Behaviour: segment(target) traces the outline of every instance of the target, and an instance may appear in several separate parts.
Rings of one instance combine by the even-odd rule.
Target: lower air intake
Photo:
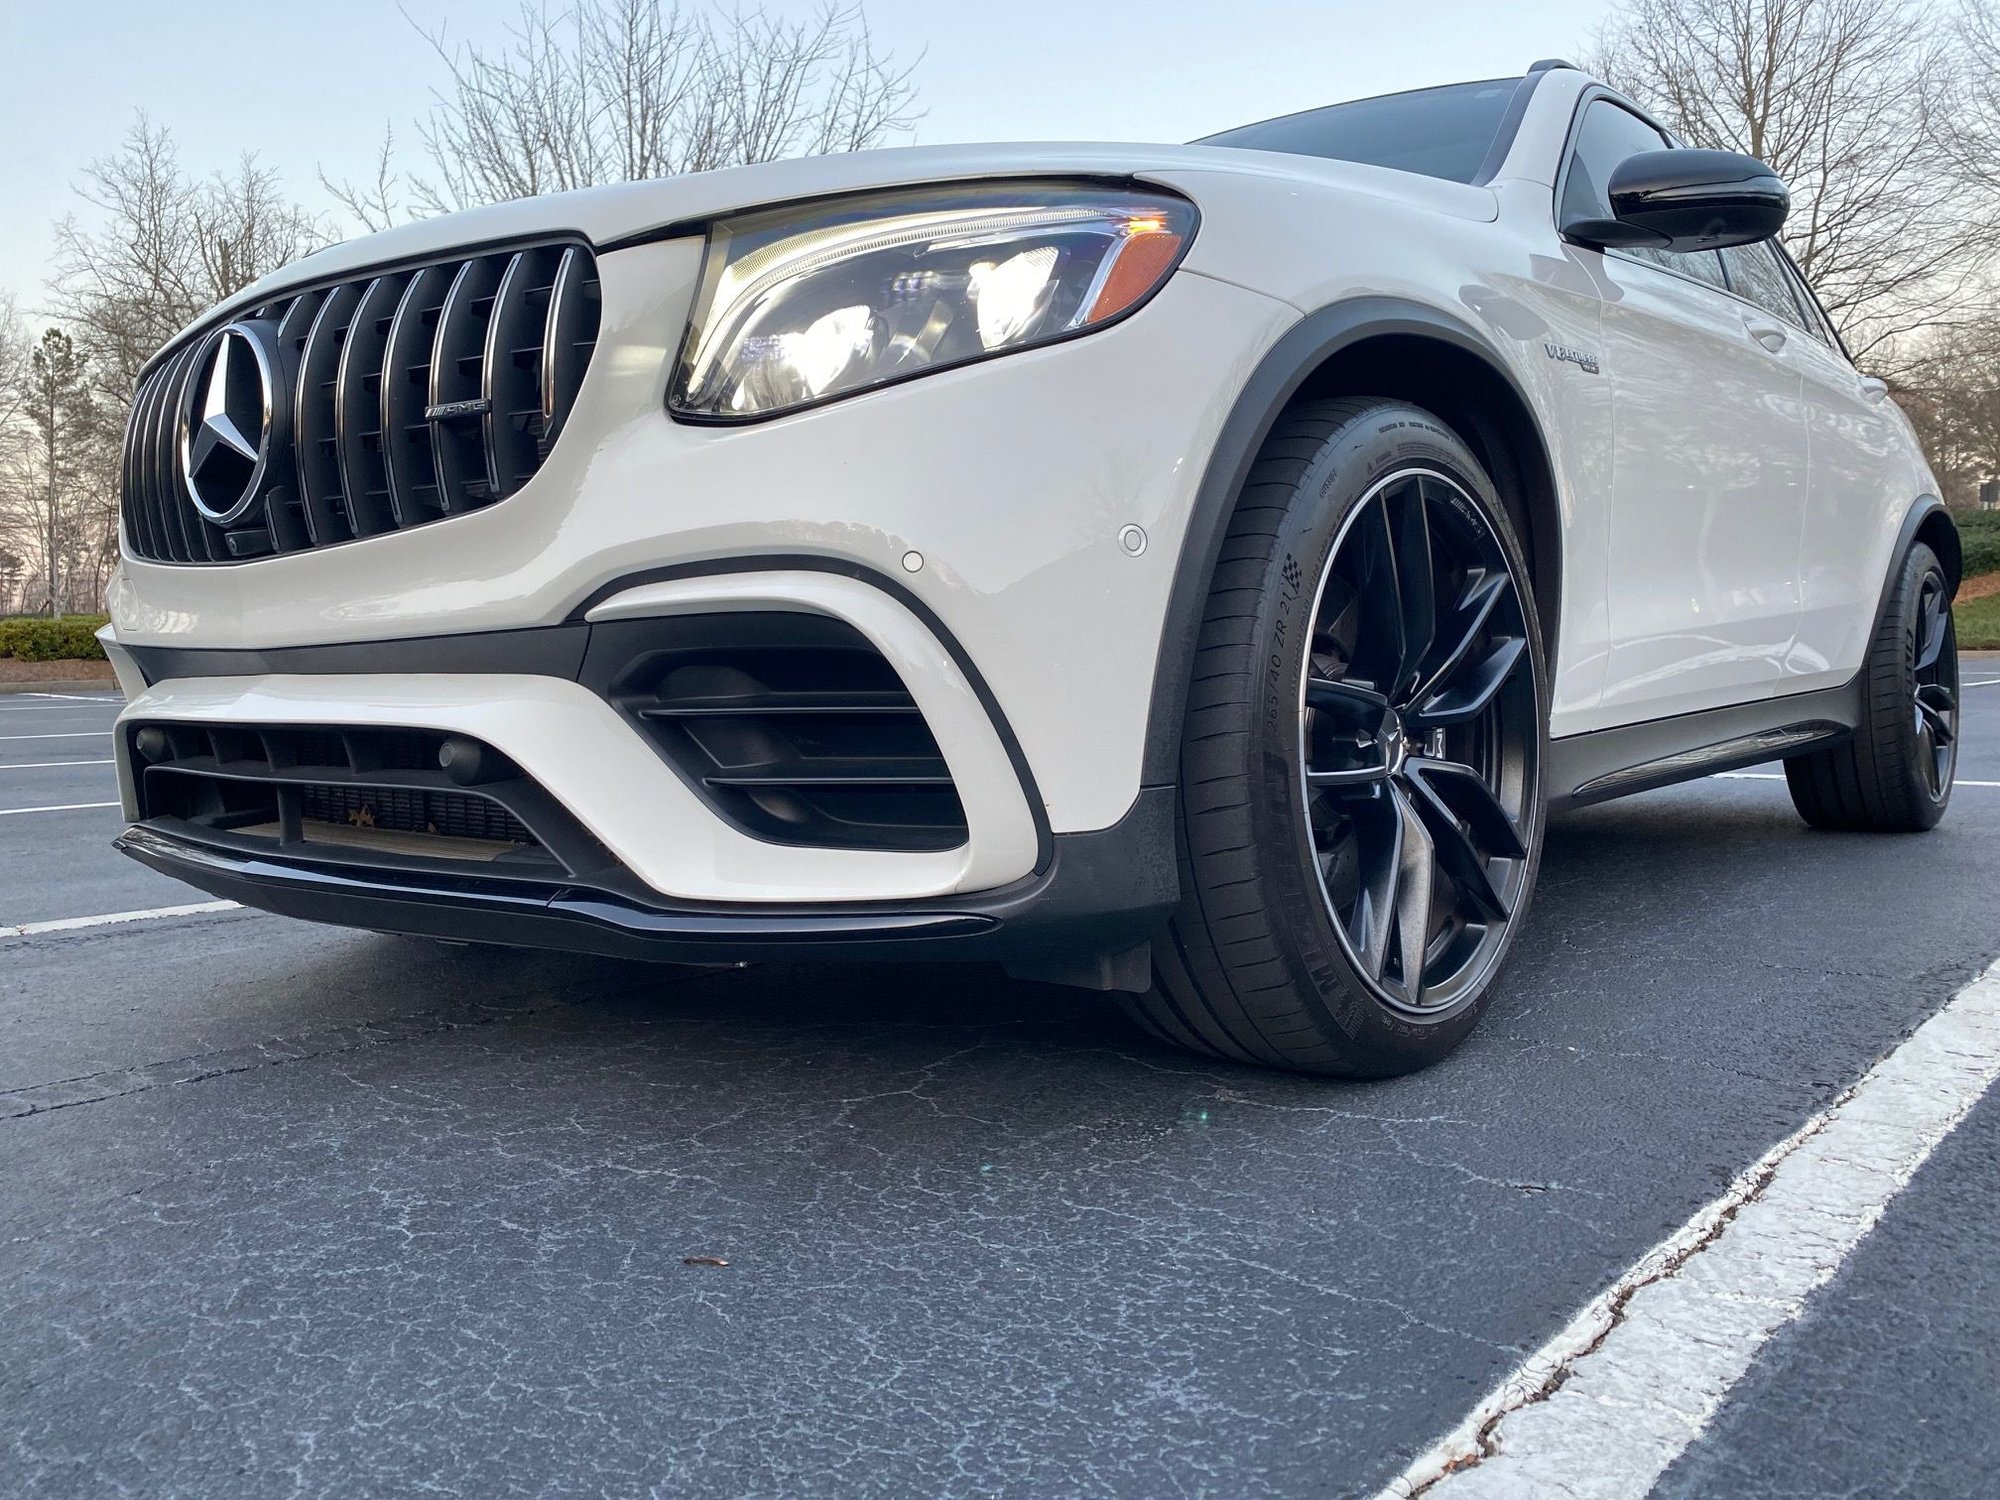
[[[204,833],[301,857],[329,855],[458,865],[476,863],[557,873],[599,853],[594,847],[578,851],[563,822],[549,815],[546,795],[490,750],[485,752],[492,776],[476,789],[459,789],[440,766],[439,752],[448,737],[432,731],[158,723],[129,725],[142,821],[169,819]],[[519,815],[527,810],[564,845],[560,854]]]
[[[933,851],[959,847],[969,838],[964,811],[940,748],[915,701],[892,667],[863,635],[843,622],[812,615],[775,612],[711,615],[597,626],[591,654],[622,662],[606,693],[720,814],[749,834],[771,842],[848,849]]]

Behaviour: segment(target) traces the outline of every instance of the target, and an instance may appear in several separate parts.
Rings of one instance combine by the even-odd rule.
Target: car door
[[[1762,310],[1731,293],[1717,255],[1612,250],[1582,252],[1598,279],[1603,300],[1601,365],[1612,388],[1613,452],[1607,580],[1611,648],[1601,712],[1606,723],[1633,722],[1766,697],[1778,691],[1799,619],[1798,540],[1804,517],[1808,462],[1801,375]],[[1672,145],[1654,126],[1609,97],[1585,104],[1560,188],[1562,217],[1611,217],[1603,185],[1626,156]]]
[[[1852,676],[1863,659],[1883,581],[1875,546],[1887,514],[1913,498],[1896,490],[1906,448],[1900,418],[1889,403],[1885,384],[1862,376],[1848,358],[1829,322],[1792,264],[1774,244],[1763,244],[1724,251],[1724,267],[1734,290],[1776,312],[1789,326],[1787,349],[1801,373],[1809,452],[1806,509],[1799,538],[1800,619],[1781,690],[1804,691],[1841,682]]]

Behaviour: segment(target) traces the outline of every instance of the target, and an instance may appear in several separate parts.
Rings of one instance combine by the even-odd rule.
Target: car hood
[[[330,246],[268,275],[196,320],[199,324],[270,299],[287,288],[344,277],[380,264],[438,256],[477,245],[542,235],[577,233],[600,249],[747,208],[827,195],[936,182],[1067,176],[1126,177],[1176,189],[1201,202],[1202,180],[1215,174],[1272,179],[1275,191],[1306,183],[1367,198],[1389,199],[1479,221],[1494,218],[1494,198],[1486,189],[1380,168],[1310,157],[1225,147],[1097,143],[1034,143],[897,148],[787,160],[516,200],[418,221]]]

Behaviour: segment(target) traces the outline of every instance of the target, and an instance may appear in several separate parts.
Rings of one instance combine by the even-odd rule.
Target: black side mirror
[[[1598,247],[1647,247],[1678,253],[1726,248],[1770,239],[1781,230],[1790,208],[1789,189],[1767,165],[1750,156],[1712,150],[1680,149],[1638,153],[1619,164],[1612,173],[1607,191],[1614,218],[1579,219],[1563,224],[1565,236]]]

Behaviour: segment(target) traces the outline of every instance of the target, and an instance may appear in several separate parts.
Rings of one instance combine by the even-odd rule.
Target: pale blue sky
[[[872,0],[866,6],[878,42],[908,57],[928,48],[917,75],[927,113],[915,136],[920,143],[1023,139],[1184,140],[1219,128],[1338,99],[1433,83],[1519,72],[1538,57],[1575,54],[1608,13],[1610,0],[1430,0],[1422,6],[1331,0],[1233,0],[1189,6],[1143,0]],[[364,173],[387,121],[415,145],[408,122],[426,104],[438,65],[392,0],[148,0],[0,0],[0,56],[7,63],[0,95],[0,285],[30,306],[42,300],[52,220],[78,204],[70,189],[84,163],[115,148],[138,108],[175,131],[186,163],[205,171],[230,165],[246,146],[280,169],[293,195],[318,204],[317,165],[336,178]],[[428,28],[445,21],[454,34],[493,37],[517,8],[511,1],[405,0],[404,9]],[[772,0],[771,10],[807,9],[802,0]]]

